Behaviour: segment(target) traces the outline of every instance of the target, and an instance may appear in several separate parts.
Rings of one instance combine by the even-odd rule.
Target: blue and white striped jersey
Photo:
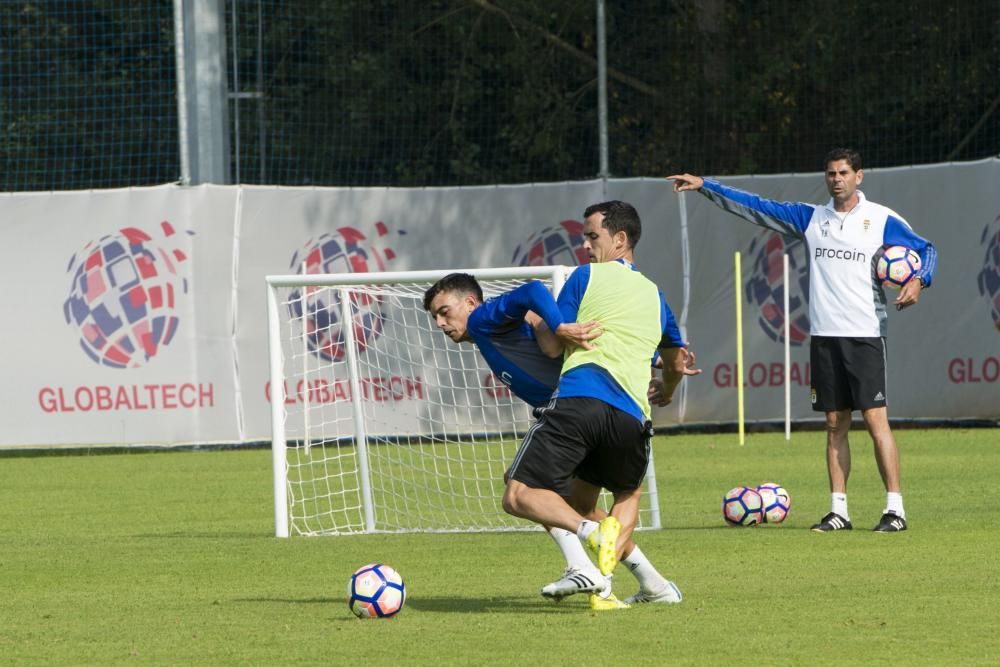
[[[891,209],[867,200],[861,191],[857,192],[860,202],[849,212],[841,214],[836,211],[832,199],[825,205],[773,201],[705,178],[701,193],[723,209],[762,227],[804,240],[808,249],[810,273],[809,312],[812,334],[817,336],[876,337],[887,335],[886,295],[874,272],[879,249],[887,245],[902,245],[913,249],[920,255],[922,266],[917,275],[930,287],[937,262],[937,252],[932,244],[916,234],[905,220]]]

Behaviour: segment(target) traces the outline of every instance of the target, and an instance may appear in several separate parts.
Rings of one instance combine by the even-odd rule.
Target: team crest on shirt
[[[871,225],[871,221],[868,219],[864,219],[863,223],[863,227],[865,232],[868,232]]]

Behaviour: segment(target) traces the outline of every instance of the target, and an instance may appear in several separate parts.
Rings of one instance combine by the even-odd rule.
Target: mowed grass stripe
[[[664,530],[640,533],[636,539],[648,556],[685,593],[682,605],[644,607],[616,613],[592,614],[583,598],[552,604],[538,596],[539,587],[558,576],[563,565],[552,542],[541,533],[388,535],[273,539],[269,452],[261,450],[7,457],[0,459],[0,582],[0,662],[7,664],[341,664],[474,665],[635,663],[640,664],[718,664],[737,660],[773,664],[997,664],[1000,654],[993,611],[999,598],[996,476],[1000,466],[1000,430],[899,430],[905,501],[911,530],[895,536],[870,533],[883,508],[884,494],[866,434],[855,431],[849,500],[854,532],[818,536],[807,528],[828,510],[823,433],[796,433],[788,444],[781,434],[752,434],[741,448],[732,434],[657,437],[655,443]],[[358,621],[349,612],[342,597],[350,572],[371,560],[387,562],[404,574],[408,595],[406,608],[392,621]],[[725,527],[720,511],[721,497],[732,485],[781,482],[792,495],[792,512],[784,525],[744,529]],[[619,568],[614,588],[621,597],[634,593],[634,578]]]

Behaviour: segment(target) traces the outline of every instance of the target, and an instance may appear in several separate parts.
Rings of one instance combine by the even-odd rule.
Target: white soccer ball
[[[762,505],[762,500],[756,489],[738,485],[725,494],[722,505],[723,516],[727,523],[734,526],[752,526],[763,522]]]
[[[392,568],[386,565],[374,563],[361,567],[352,574],[347,587],[347,603],[352,612],[360,618],[389,618],[400,612],[405,600],[405,588],[402,577]]]
[[[885,247],[878,257],[876,265],[876,273],[883,286],[898,290],[910,280],[921,267],[921,261],[919,255],[913,250],[904,246],[895,246]]]
[[[762,500],[762,509],[765,522],[775,524],[780,523],[785,520],[790,510],[790,497],[787,491],[780,484],[768,482],[760,485],[756,489]]]

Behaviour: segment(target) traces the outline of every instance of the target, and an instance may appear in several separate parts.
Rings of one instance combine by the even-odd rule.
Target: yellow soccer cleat
[[[616,543],[621,531],[621,525],[615,517],[609,515],[600,522],[599,528],[588,536],[588,547],[592,538],[596,544],[596,549],[591,545],[592,550],[596,551],[598,568],[603,575],[608,576],[613,572],[618,562]]]
[[[599,551],[599,538],[600,532],[599,527],[588,535],[585,541],[585,546],[594,558],[597,558]]]
[[[609,593],[606,598],[596,594],[591,594],[589,597],[590,608],[595,611],[605,611],[623,609],[629,609],[630,605],[618,599],[613,593]]]

